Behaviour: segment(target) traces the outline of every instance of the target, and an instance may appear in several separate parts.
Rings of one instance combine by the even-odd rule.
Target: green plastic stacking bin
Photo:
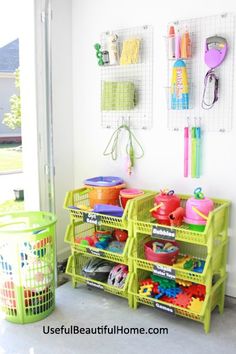
[[[0,214],[0,312],[2,317],[11,322],[18,323],[29,323],[38,321],[49,315],[55,309],[55,231],[56,217],[49,212],[20,212]]]

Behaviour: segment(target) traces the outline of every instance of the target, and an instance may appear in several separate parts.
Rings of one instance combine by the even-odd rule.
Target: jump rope
[[[117,128],[113,133],[103,153],[104,156],[111,156],[112,160],[117,160],[118,154],[118,146],[121,134],[124,131],[128,133],[128,141],[126,145],[126,150],[128,161],[127,171],[130,176],[135,163],[136,158],[137,159],[141,159],[144,155],[144,151],[141,144],[140,143],[128,125],[124,124],[123,124]],[[139,149],[139,153],[138,154],[134,151],[138,149]],[[135,150],[134,145],[136,145],[136,149]]]

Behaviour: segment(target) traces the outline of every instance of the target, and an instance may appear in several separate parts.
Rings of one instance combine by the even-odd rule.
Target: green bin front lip
[[[56,216],[53,213],[41,211],[21,211],[17,212],[13,212],[9,213],[9,212],[4,213],[0,213],[0,233],[3,232],[5,233],[3,234],[22,233],[36,231],[41,230],[43,226],[44,227],[52,226],[52,225],[56,224],[57,220]],[[17,222],[17,217],[26,217],[30,218],[30,216],[35,216],[35,214],[39,214],[47,216],[52,219],[51,220],[46,222],[42,222],[42,224],[36,227],[32,227],[18,230],[9,230],[5,229],[1,232],[1,227],[5,227],[8,223],[9,225],[13,223],[13,221]],[[12,221],[1,223],[1,217],[5,217],[7,216],[14,216],[14,218],[12,218]]]

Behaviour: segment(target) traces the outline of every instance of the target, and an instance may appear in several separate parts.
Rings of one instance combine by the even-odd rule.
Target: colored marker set
[[[173,25],[169,27],[168,40],[168,53],[169,59],[187,59],[191,57],[191,41],[189,32],[187,28],[186,27],[182,34],[181,33],[179,29],[175,29]]]
[[[199,178],[201,174],[201,145],[202,135],[200,123],[200,118],[199,120],[199,124],[194,126],[190,128],[189,124],[189,120],[188,119],[188,124],[184,129],[184,177],[188,177],[190,174],[190,164],[191,166],[191,177],[194,178]],[[195,122],[196,124],[196,119]],[[191,150],[191,155],[190,153]],[[191,161],[190,159],[191,156]]]

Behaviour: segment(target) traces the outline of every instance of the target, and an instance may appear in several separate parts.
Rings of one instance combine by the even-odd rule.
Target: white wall
[[[21,93],[22,115],[22,137],[24,148],[23,159],[24,181],[25,210],[39,210],[40,206],[39,189],[39,182],[38,173],[39,169],[38,160],[38,142],[36,98],[36,68],[35,17],[35,9],[34,2],[30,0],[26,0],[23,5],[16,9],[19,19],[19,26],[20,34],[19,38],[20,48],[19,55],[20,53]]]
[[[52,23],[52,70],[53,92],[53,119],[54,153],[55,175],[55,195],[57,220],[57,254],[59,258],[64,258],[69,246],[64,243],[64,239],[66,227],[69,222],[69,217],[67,212],[63,208],[63,204],[66,192],[73,189],[73,185],[74,177],[73,172],[74,168],[73,163],[73,135],[72,90],[72,29],[71,24],[72,20],[71,7],[71,1],[65,0],[52,0],[52,8],[53,12]]]
[[[165,81],[166,56],[164,39],[167,23],[173,20],[218,14],[222,12],[231,11],[236,12],[236,2],[228,0],[221,2],[199,0],[196,4],[185,0],[161,2],[154,0],[139,1],[135,0],[122,0],[115,2],[108,0],[95,1],[91,0],[74,0],[72,8],[73,18],[73,58],[74,136],[74,154],[75,180],[74,187],[79,187],[84,179],[92,176],[109,174],[123,176],[130,185],[157,190],[161,187],[169,187],[180,193],[192,194],[193,190],[196,186],[202,186],[207,196],[223,198],[231,200],[233,204],[231,215],[235,215],[236,190],[235,186],[236,170],[233,166],[234,160],[233,152],[236,148],[236,133],[235,124],[232,132],[225,134],[205,134],[204,138],[203,177],[199,180],[184,179],[182,159],[183,151],[182,140],[182,134],[168,132],[167,127],[167,119],[166,100],[164,87]],[[100,70],[96,63],[94,44],[99,41],[101,32],[118,28],[137,26],[146,24],[153,25],[154,29],[154,96],[153,113],[154,127],[149,131],[138,131],[137,135],[143,145],[145,152],[145,157],[138,161],[133,177],[128,178],[125,172],[123,159],[113,162],[108,156],[104,158],[102,154],[112,130],[100,129]],[[236,259],[235,255],[236,243],[236,220],[231,216],[229,258],[229,277],[227,293],[236,296]]]

